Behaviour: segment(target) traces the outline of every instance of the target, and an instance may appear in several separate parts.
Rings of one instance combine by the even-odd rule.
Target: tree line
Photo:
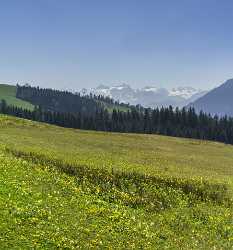
[[[68,112],[69,113],[73,113],[75,114],[80,112],[84,113],[88,116],[93,116],[96,112],[100,112],[104,107],[109,106],[121,106],[126,108],[130,108],[129,104],[119,103],[118,101],[114,101],[112,98],[99,95],[89,94],[82,95],[78,92],[74,93],[67,91],[63,91],[51,89],[35,87],[28,85],[21,86],[17,84],[16,97],[18,98],[31,103],[37,106],[40,106],[43,110],[54,111],[64,113]]]
[[[87,113],[81,109],[77,112],[62,112],[47,110],[37,105],[33,111],[13,106],[7,104],[5,100],[2,100],[0,104],[0,111],[1,113],[36,121],[44,122],[64,127],[91,130],[115,132],[122,132],[154,134],[166,135],[170,136],[192,138],[210,140],[233,144],[233,118],[225,116],[225,117],[212,116],[201,112],[197,114],[193,108],[185,109],[173,109],[172,107],[152,109],[148,108],[140,109],[135,107],[125,112],[114,109],[112,113],[102,107],[95,110],[95,112]]]

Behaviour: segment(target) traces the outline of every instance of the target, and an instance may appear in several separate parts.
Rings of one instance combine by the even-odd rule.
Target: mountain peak
[[[189,105],[192,106],[198,111],[202,111],[201,110],[207,113],[214,115],[216,114],[221,116],[224,115],[233,116],[233,98],[232,100],[233,92],[233,79],[226,80],[223,84],[216,88],[210,91],[205,95],[193,102],[193,103]]]

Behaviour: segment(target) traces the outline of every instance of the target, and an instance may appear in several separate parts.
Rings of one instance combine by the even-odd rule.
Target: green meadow
[[[1,115],[0,121],[0,249],[233,249],[233,146],[213,142],[153,135],[110,133],[68,129]]]

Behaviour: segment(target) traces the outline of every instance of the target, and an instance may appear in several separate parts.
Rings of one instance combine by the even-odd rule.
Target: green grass
[[[4,99],[7,103],[8,105],[12,105],[23,108],[31,110],[33,110],[34,107],[35,106],[30,103],[17,98],[16,97],[16,86],[4,84],[0,84],[0,100]]]
[[[101,103],[104,107],[104,108],[108,110],[108,112],[112,113],[114,109],[119,111],[124,112],[130,111],[130,108],[129,108],[125,106],[118,105],[105,103],[106,102],[101,102]]]
[[[67,129],[5,116],[0,117],[0,249],[55,249],[59,248],[76,249],[193,249],[233,249],[233,216],[232,201],[233,179],[233,146],[211,142],[152,135],[122,134],[86,131]]]

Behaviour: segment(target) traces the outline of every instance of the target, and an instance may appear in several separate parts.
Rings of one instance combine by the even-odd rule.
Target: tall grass
[[[91,167],[80,165],[72,165],[61,160],[53,158],[49,158],[44,155],[33,152],[25,152],[8,148],[5,148],[7,152],[12,154],[15,156],[37,164],[55,169],[67,174],[75,177],[77,185],[81,185],[88,193],[97,193],[105,200],[109,202],[121,203],[135,208],[139,207],[143,207],[150,211],[153,210],[167,209],[172,207],[191,206],[201,202],[209,202],[220,205],[230,206],[232,203],[232,199],[229,186],[225,183],[210,182],[201,178],[194,178],[188,179],[182,178],[168,177],[152,176],[135,172],[125,172],[112,170],[89,168]]]

